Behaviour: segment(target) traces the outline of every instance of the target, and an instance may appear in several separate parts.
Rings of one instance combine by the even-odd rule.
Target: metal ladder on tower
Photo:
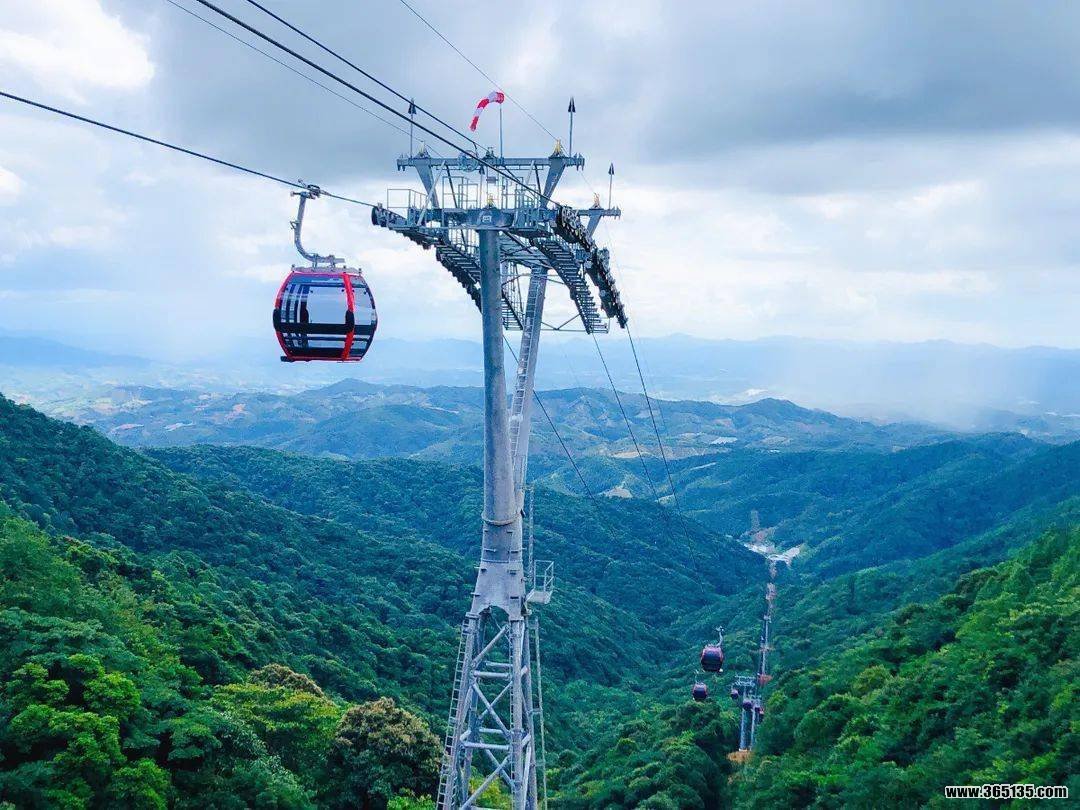
[[[511,448],[512,458],[518,458],[518,446],[524,406],[524,400],[529,383],[526,371],[529,367],[532,354],[536,341],[532,340],[527,340],[523,342],[518,360],[518,372],[516,376],[516,384],[510,410],[511,428]],[[525,313],[537,313],[537,302],[540,296],[544,294],[543,286],[538,284],[530,284]],[[526,328],[539,326],[527,323]]]
[[[540,795],[538,799],[538,806],[544,810],[548,807],[548,795],[546,765],[546,747],[543,702],[543,694],[540,655],[539,623],[537,617],[532,617],[530,621],[535,647],[535,654],[533,662],[536,679],[536,705],[534,711],[534,726],[539,729],[539,745],[534,747],[537,771],[540,777],[539,781]]]
[[[451,749],[464,669],[469,647],[470,624],[467,619],[462,625],[456,662],[450,706],[444,743],[444,751],[443,762],[440,774],[439,788],[435,808],[442,807],[444,798],[450,786],[451,771],[454,766],[447,754]]]

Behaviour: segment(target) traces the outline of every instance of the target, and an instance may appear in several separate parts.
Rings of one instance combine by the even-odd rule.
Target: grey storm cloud
[[[548,3],[543,5],[468,3],[419,5],[422,11],[556,134],[565,134],[567,97],[578,97],[577,140],[634,163],[668,167],[779,145],[810,144],[834,139],[951,136],[1073,126],[1080,112],[1080,7],[1066,3],[919,2],[643,4],[621,22],[619,4]],[[404,136],[160,0],[110,0],[108,6],[137,30],[149,31],[157,72],[152,86],[160,125],[189,138],[282,164],[291,160],[314,172],[383,173]],[[398,3],[272,2],[270,7],[463,130],[475,101],[490,85]],[[245,2],[220,0],[223,6],[403,111],[405,104],[295,36]],[[506,108],[508,131],[533,148],[548,149],[550,139],[509,103]],[[258,41],[192,0],[177,1],[248,41]],[[543,67],[532,73],[508,68],[532,53]],[[352,92],[314,74],[347,96]]]
[[[583,204],[605,187],[608,161],[616,164],[615,197],[626,213],[601,236],[614,242],[617,270],[643,333],[688,332],[711,337],[779,334],[912,340],[927,338],[1077,345],[1080,185],[1080,6],[1068,3],[986,2],[587,2],[410,2],[505,89],[513,98],[503,106],[508,151],[545,155],[567,130],[567,99],[576,98],[574,145],[588,156],[587,180],[568,172],[559,197]],[[207,288],[214,289],[217,334],[257,333],[279,269],[293,260],[287,227],[291,204],[283,190],[7,106],[0,107],[0,202],[8,216],[0,222],[0,316],[20,322],[85,316],[101,330],[138,328],[123,320],[132,309],[158,318],[175,306],[198,308]],[[409,138],[177,8],[182,5],[249,42],[253,38],[192,0],[43,0],[0,15],[0,34],[59,25],[65,11],[112,16],[135,38],[152,66],[152,76],[141,82],[90,83],[78,63],[64,80],[30,48],[21,63],[3,63],[8,88],[267,171],[377,202],[388,187],[416,185],[394,166]],[[490,84],[397,0],[263,0],[269,7],[462,130]],[[473,314],[452,282],[422,254],[365,224],[365,212],[326,204],[311,217],[311,238],[369,263],[388,332],[472,335]],[[213,0],[404,112],[407,105],[276,24],[244,0]],[[77,268],[77,284],[97,305],[79,310],[31,300],[57,262]],[[477,137],[482,145],[498,140],[491,109]],[[166,321],[159,330],[191,343],[182,326]],[[67,29],[59,50],[91,35]],[[418,132],[435,150],[451,151]]]

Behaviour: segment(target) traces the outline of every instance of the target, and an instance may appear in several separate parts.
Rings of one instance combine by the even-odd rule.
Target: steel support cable
[[[660,423],[666,436],[669,432],[669,430],[663,408],[661,398],[654,398],[657,411],[660,417]],[[645,372],[650,384],[655,390],[656,386],[655,382],[656,378],[649,365],[647,358],[643,358],[642,362]]]
[[[586,492],[588,498],[595,503],[595,495],[592,491],[580,470],[563,439],[558,432],[552,419],[538,394],[534,390],[534,400],[540,408],[564,452],[571,464],[577,476]]]
[[[649,408],[650,417],[660,450],[671,491],[676,514],[680,519],[680,524],[687,542],[687,548],[695,569],[700,573],[701,569],[686,524],[686,519],[680,505],[671,474],[670,469],[653,413],[650,399],[636,348],[628,325],[626,331],[628,337],[646,401]],[[614,241],[606,220],[601,220],[609,241],[614,249]],[[588,187],[593,189],[587,178],[582,172],[582,177]],[[657,407],[661,414],[661,419],[667,423],[664,419],[662,409],[658,400]],[[616,262],[612,258],[613,268]]]
[[[634,341],[628,326],[626,332],[629,339],[630,345],[646,402],[652,426],[662,458],[668,482],[676,507],[678,511],[678,499],[666,454],[656,420]]]
[[[242,45],[260,54],[271,61],[354,107],[403,134],[408,135],[408,130],[385,118],[290,65],[250,42],[220,26],[209,19],[182,5],[176,0],[164,0],[169,4],[188,15],[211,27]]]
[[[573,379],[575,388],[582,393],[581,400],[588,411],[590,417],[595,423],[596,419],[596,413],[591,403],[591,400],[588,394],[588,388],[582,384],[581,380],[577,374],[574,366],[563,345],[560,342],[559,347],[564,359]]]
[[[245,173],[298,189],[305,190],[310,186],[298,181],[293,181],[174,144],[55,107],[4,91],[0,91],[0,96],[29,106],[155,145]],[[357,199],[321,190],[321,195],[349,203],[373,207],[373,204]]]
[[[254,27],[226,11],[208,0],[193,0],[310,67],[357,93],[402,120],[413,124],[419,129],[471,158],[500,176],[537,195],[542,200],[560,208],[565,207],[553,199],[536,190],[512,173],[505,170],[479,156],[478,151],[471,152],[422,124],[413,122],[407,114],[400,112],[381,100]],[[333,55],[350,65],[352,64],[290,24],[282,21],[286,25]],[[261,6],[254,0],[247,1],[279,20],[278,16]],[[401,98],[406,98],[389,87],[389,91]],[[379,85],[388,87],[376,79],[372,78]],[[361,71],[367,77],[367,72]]]
[[[540,409],[584,489],[588,500],[596,514],[600,525],[613,544],[617,543],[614,531],[600,506],[598,499],[588,484],[562,436],[559,433],[552,418],[539,395],[534,388],[532,397]],[[513,359],[518,363],[518,359],[509,340],[504,335],[504,342]]]
[[[350,60],[282,17],[256,0],[245,0],[251,5],[305,40],[359,73],[403,102],[413,105],[416,109],[456,134],[472,143],[476,149],[476,141],[441,118],[420,105],[415,103],[414,99],[407,97],[366,70],[360,67]]]
[[[601,351],[597,340],[594,334],[593,339],[605,371],[634,444],[658,506],[661,508],[663,514],[667,514],[667,510],[662,503],[650,475],[634,433],[605,360]],[[676,507],[675,514],[679,527],[684,535],[690,560],[696,573],[701,574],[701,567],[684,519],[678,512],[678,500],[673,497]],[[699,586],[703,589],[703,584],[699,582]]]
[[[589,498],[593,499],[594,495],[567,446],[556,428],[554,423],[538,394],[534,387],[533,392],[534,400],[540,408],[549,424],[563,451],[569,461]],[[504,342],[508,349],[516,364],[519,360],[509,340],[504,336]]]
[[[622,402],[605,359],[600,348],[599,343],[594,334],[593,341],[602,365],[631,438],[656,503],[662,506],[659,495],[651,476],[627,413]]]
[[[653,429],[661,455],[674,505],[674,510],[681,524],[695,568],[700,570],[689,532],[686,526],[685,516],[681,508],[666,454],[654,414],[650,398],[634,341],[628,326],[626,332],[629,339],[635,363],[648,409]]]
[[[502,84],[487,73],[474,62],[429,21],[424,17],[406,0],[399,1],[428,28],[476,71],[480,75],[501,91],[504,95],[543,131],[554,140],[559,140],[559,138],[511,95],[504,90]]]
[[[650,399],[635,346],[628,326],[626,331],[629,338],[635,362],[642,385],[642,389],[649,409],[650,418],[660,451],[673,500],[676,513],[686,541],[689,554],[696,571],[700,572],[701,568],[690,537],[673,482],[669,466],[653,413]],[[610,384],[617,400],[620,399],[595,335],[592,336]],[[610,242],[614,248],[614,242],[606,219],[601,221]],[[581,176],[587,187],[596,195],[597,193],[583,171]],[[632,438],[634,434],[624,410],[623,415]],[[655,487],[649,478],[650,485],[659,504],[659,500]],[[639,449],[638,453],[648,478],[648,472]],[[637,448],[636,437],[633,442]],[[621,400],[618,406],[622,409]],[[663,414],[661,409],[661,418],[663,421]],[[657,406],[659,411],[660,406],[658,401]]]

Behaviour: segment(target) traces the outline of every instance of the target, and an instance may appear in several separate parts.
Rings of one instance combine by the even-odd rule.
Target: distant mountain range
[[[264,446],[318,456],[346,459],[410,456],[479,464],[482,438],[482,393],[478,388],[385,386],[349,380],[295,394],[257,393],[222,393],[141,386],[113,386],[100,389],[96,395],[36,403],[50,414],[95,427],[119,443],[138,446],[183,446],[201,443]],[[545,411],[575,455],[600,457],[620,463],[637,457],[638,448],[651,463],[662,461],[651,422],[656,418],[669,460],[740,448],[779,450],[871,448],[889,450],[940,439],[949,434],[924,425],[897,423],[880,425],[800,407],[784,400],[765,399],[741,406],[692,401],[653,402],[652,416],[643,395],[584,389],[542,391],[543,410],[534,412],[533,457],[561,460],[565,456],[545,417]],[[634,430],[628,431],[623,409]]]
[[[1080,350],[1039,347],[1012,349],[940,341],[909,344],[811,340],[785,337],[746,341],[719,341],[680,336],[638,339],[638,349],[651,393],[663,399],[691,399],[739,405],[763,399],[781,399],[847,416],[883,422],[925,422],[968,432],[1014,431],[1038,438],[1065,441],[1080,437]],[[458,340],[411,341],[381,338],[362,364],[282,364],[272,340],[253,341],[228,348],[220,357],[180,365],[68,346],[39,336],[8,335],[0,339],[0,367],[6,378],[5,394],[40,403],[67,395],[86,397],[98,383],[118,383],[189,388],[212,391],[265,390],[285,392],[325,386],[344,379],[388,385],[469,387],[481,385],[481,352],[477,342]],[[611,388],[590,339],[550,339],[542,347],[537,384],[543,389]],[[599,341],[616,386],[627,393],[641,391],[636,367],[626,339],[613,334]]]
[[[19,368],[36,368],[80,370],[90,368],[111,368],[144,369],[151,366],[151,361],[141,357],[117,354],[92,349],[75,347],[65,343],[45,338],[0,332],[0,366]]]
[[[541,411],[537,412],[530,469],[532,479],[566,492],[582,494],[581,474],[590,491],[613,498],[658,498],[713,530],[766,549],[802,548],[800,566],[831,575],[933,552],[1022,511],[1048,509],[1080,493],[1080,442],[1053,446],[1015,434],[963,436],[912,423],[873,424],[768,398],[742,406],[690,401],[656,403],[654,413],[664,441],[665,455],[659,453],[647,404],[641,395],[613,394],[586,388],[541,392],[541,402],[576,461],[571,465]],[[296,394],[222,393],[117,385],[94,399],[51,403],[50,414],[95,427],[116,442],[139,447],[182,447],[198,445],[246,445],[345,461],[402,457],[479,466],[481,455],[481,392],[476,388],[385,386],[350,380]],[[762,530],[748,533],[751,512],[756,512]],[[625,410],[635,433],[629,434],[621,411]]]

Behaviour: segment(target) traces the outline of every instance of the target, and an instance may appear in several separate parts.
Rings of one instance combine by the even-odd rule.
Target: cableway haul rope
[[[211,20],[184,6],[176,0],[164,0],[169,4],[193,18],[200,21],[242,45],[263,56],[278,65],[363,112],[375,119],[405,135],[409,134],[408,130],[399,126],[315,79],[274,56],[270,53],[247,41],[215,23]]]
[[[514,97],[504,91],[503,85],[482,69],[452,42],[436,27],[416,10],[412,5],[405,0],[399,1],[427,27],[476,71],[480,75],[499,90],[504,92],[505,98],[516,106],[544,132],[553,140],[557,140],[558,136],[553,133]]]
[[[255,0],[246,0],[248,3],[307,41],[365,77],[400,100],[409,104],[410,109],[418,110],[452,132],[476,145],[471,138],[458,130],[453,126],[400,92],[329,47]],[[229,16],[207,3],[202,3],[225,16]]]
[[[55,114],[174,151],[211,162],[219,165],[301,190],[306,189],[310,186],[299,181],[293,181],[184,147],[68,111],[4,91],[0,91],[0,97]],[[373,204],[349,197],[322,190],[322,195],[342,201],[374,208]]]
[[[407,113],[403,113],[355,85],[216,5],[208,0],[193,0],[200,4],[329,78],[341,84],[406,122],[413,124],[419,129],[454,149],[463,153],[480,165],[560,209],[566,207],[542,192],[538,192],[512,173],[506,171],[498,165],[479,155],[478,151],[464,148],[426,126],[413,121]],[[355,69],[401,99],[408,100],[405,96],[376,79],[366,72],[253,0],[246,0],[289,28]],[[460,135],[457,130],[443,123],[449,129]]]

